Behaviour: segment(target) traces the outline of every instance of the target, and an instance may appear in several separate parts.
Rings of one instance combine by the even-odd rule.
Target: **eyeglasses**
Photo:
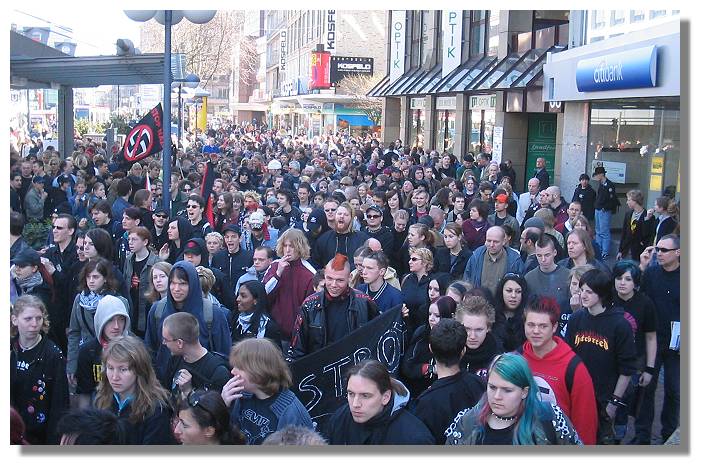
[[[164,214],[154,214],[155,217],[162,218],[167,218],[168,216]]]
[[[656,252],[666,253],[669,252],[678,250],[678,248],[671,248],[655,247]]]
[[[201,207],[198,205],[188,205],[187,208],[194,209],[198,209]]]
[[[53,225],[52,228],[56,230],[63,230],[67,228],[68,227],[64,227]]]
[[[369,219],[374,219],[382,217],[378,214],[368,214],[365,216]]]
[[[207,409],[204,405],[200,403],[202,394],[195,391],[195,390],[188,394],[187,401],[189,406],[194,408],[198,407],[205,411],[214,421],[216,421],[215,417],[211,411]]]
[[[178,341],[180,338],[169,339],[165,337],[162,337],[162,340],[163,344],[169,344],[167,343]]]
[[[334,212],[338,209],[337,208],[335,209],[324,209],[325,212]]]
[[[420,261],[421,259],[416,257],[412,257],[411,256],[410,261],[417,262],[415,261]]]

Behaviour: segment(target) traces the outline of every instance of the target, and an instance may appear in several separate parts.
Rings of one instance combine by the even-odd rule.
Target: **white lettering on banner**
[[[462,10],[453,10],[449,11],[443,11],[442,23],[443,35],[443,48],[442,77],[445,77],[460,65],[461,60],[459,48],[462,40]]]
[[[286,30],[282,30],[280,33],[280,70],[283,71],[286,69]]]
[[[369,71],[373,68],[371,64],[366,64],[344,63],[339,63],[338,65],[338,69],[341,70],[350,70]]]
[[[397,79],[403,75],[405,63],[406,25],[406,11],[402,10],[396,10],[392,12],[392,28],[390,46],[390,62],[389,79],[390,83],[394,83]]]
[[[456,97],[439,97],[436,101],[436,109],[441,110],[456,110]]]
[[[327,10],[326,26],[325,37],[325,51],[335,54],[336,50],[337,30],[336,26],[337,18],[337,10]]]
[[[495,126],[493,130],[493,139],[492,146],[493,144],[492,155],[492,161],[499,163],[501,163],[502,158],[503,144],[503,126]]]
[[[593,79],[595,83],[606,83],[622,81],[623,80],[622,69],[622,62],[612,65],[607,65],[604,60],[595,70],[593,74]]]

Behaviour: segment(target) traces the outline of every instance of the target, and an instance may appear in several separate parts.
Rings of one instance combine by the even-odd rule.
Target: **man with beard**
[[[312,260],[314,265],[319,268],[324,267],[337,253],[345,255],[349,259],[353,259],[355,251],[361,246],[369,236],[363,232],[353,232],[353,210],[349,203],[344,202],[337,209],[335,215],[335,224],[332,230],[320,235],[315,244],[312,251]]]

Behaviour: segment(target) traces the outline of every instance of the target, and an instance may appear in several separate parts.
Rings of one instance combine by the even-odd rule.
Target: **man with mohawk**
[[[323,291],[315,293],[305,299],[295,322],[293,335],[287,357],[287,361],[293,361],[318,350],[341,339],[377,316],[378,310],[374,301],[364,293],[349,287],[350,267],[347,256],[337,253],[325,266],[325,287]]]

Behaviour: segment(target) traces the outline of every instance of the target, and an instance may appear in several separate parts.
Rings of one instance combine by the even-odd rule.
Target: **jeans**
[[[655,393],[658,382],[660,370],[663,365],[664,373],[664,397],[661,418],[661,436],[664,443],[679,426],[680,408],[680,356],[678,352],[670,350],[659,350],[656,357],[655,368],[655,374],[646,390],[640,412],[635,423],[635,436],[640,443],[650,443],[652,426],[655,412]]]
[[[601,251],[601,255],[603,258],[607,257],[610,249],[611,239],[610,226],[611,212],[606,210],[596,209],[595,212],[595,235],[597,243],[600,247]]]

